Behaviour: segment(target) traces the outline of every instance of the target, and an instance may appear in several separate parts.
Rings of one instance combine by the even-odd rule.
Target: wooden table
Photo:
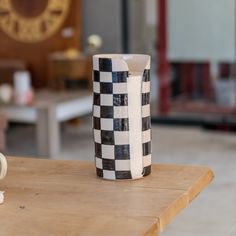
[[[0,216],[1,222],[0,235],[9,236],[41,235],[74,236],[80,235],[85,236],[99,235],[104,236],[119,236],[158,235],[178,213],[188,205],[209,183],[213,178],[213,173],[209,168],[203,167],[180,166],[174,165],[153,165],[152,174],[144,179],[133,181],[107,181],[96,178],[94,164],[89,162],[71,161],[63,161],[23,158],[12,158],[8,157],[9,171],[7,176],[4,180],[0,182],[0,189],[6,191],[5,195],[6,199],[4,205],[0,206]]]
[[[36,124],[37,128],[37,140],[38,154],[41,156],[50,157],[57,156],[60,151],[60,128],[59,123],[88,114],[92,112],[92,95],[89,90],[65,91],[58,92],[47,90],[41,90],[36,92],[35,101],[31,106],[21,106],[13,104],[6,104],[8,105],[0,104],[0,112],[3,112],[7,117],[9,121],[25,123],[29,123]]]

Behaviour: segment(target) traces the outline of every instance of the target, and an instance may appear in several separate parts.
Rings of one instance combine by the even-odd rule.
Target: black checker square
[[[101,128],[100,122],[100,118],[94,117],[93,118],[93,125],[94,129],[100,130]]]
[[[150,93],[143,93],[142,96],[142,106],[150,104]]]
[[[113,118],[114,116],[114,110],[113,106],[101,106],[100,108],[100,112],[101,118]]]
[[[97,176],[102,178],[103,176],[103,170],[99,168],[96,168],[96,170]]]
[[[94,105],[100,106],[100,94],[98,93],[93,93],[93,101]]]
[[[147,131],[145,130],[151,129],[151,117],[149,116],[147,117],[143,117],[142,120],[142,131]]]
[[[116,106],[128,106],[128,94],[113,94],[113,105]]]
[[[150,70],[149,69],[145,69],[143,75],[143,82],[149,82],[150,80]]]
[[[94,82],[100,82],[100,72],[95,70],[93,72],[93,78]]]
[[[127,81],[128,75],[128,71],[125,71],[121,72],[112,72],[112,82],[115,83],[126,83]]]
[[[115,144],[114,139],[115,141],[114,137],[114,133],[115,132],[111,131],[102,130],[101,133],[101,138],[102,144],[109,145],[113,145]]]
[[[108,72],[112,72],[112,60],[108,58],[99,58],[99,71]]]
[[[101,82],[100,85],[100,93],[105,94],[113,94],[113,84],[111,83],[105,82]]]
[[[125,145],[115,145],[115,159],[118,160],[129,160],[130,158],[130,148],[129,144]]]
[[[151,154],[151,140],[150,142],[144,143],[143,144],[143,156],[147,156],[147,155]]]
[[[143,168],[143,172],[142,175],[143,173],[143,177],[148,176],[151,172],[151,165]]]
[[[131,171],[115,171],[116,180],[117,179],[132,179]]]
[[[103,157],[102,162],[102,166],[104,170],[115,170],[115,160],[109,159],[104,159]]]
[[[113,125],[114,131],[129,131],[129,119],[127,118],[115,118],[113,121]]]
[[[95,156],[99,158],[102,158],[102,151],[101,144],[95,142]]]

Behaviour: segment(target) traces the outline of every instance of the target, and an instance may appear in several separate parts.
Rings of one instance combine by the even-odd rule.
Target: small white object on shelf
[[[215,82],[215,87],[216,101],[218,105],[225,106],[229,107],[234,108],[236,107],[236,83],[234,79],[223,79]]]
[[[28,105],[32,104],[33,100],[33,91],[31,85],[31,76],[29,72],[30,71],[18,71],[14,73],[14,100],[15,104],[22,105]]]

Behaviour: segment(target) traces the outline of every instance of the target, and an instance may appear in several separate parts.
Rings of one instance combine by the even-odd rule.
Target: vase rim
[[[93,55],[93,57],[98,58],[108,58],[106,59],[110,58],[108,59],[119,58],[124,58],[124,59],[128,57],[128,58],[131,57],[150,57],[150,55],[146,54],[118,54],[120,53],[115,54],[111,54],[107,53],[109,54],[97,54]]]
[[[151,58],[150,55],[144,54],[97,54],[93,56],[93,60],[97,61],[100,59],[109,59],[111,60],[113,64],[114,70],[121,70],[132,72],[142,72],[146,69],[150,69],[150,62]]]

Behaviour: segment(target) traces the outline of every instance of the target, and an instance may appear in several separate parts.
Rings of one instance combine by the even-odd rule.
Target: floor
[[[162,126],[153,126],[152,132],[153,142],[153,163],[172,163],[202,165],[210,166],[214,171],[216,176],[213,183],[185,210],[170,224],[162,235],[165,236],[236,236],[236,135],[232,134],[213,132],[207,132],[197,128],[168,127]],[[82,119],[79,126],[66,125],[62,127],[62,151],[57,159],[66,159],[93,160],[93,146],[92,135],[90,125],[91,120]],[[29,156],[35,156],[36,145],[34,140],[35,130],[33,126],[19,126],[13,125],[8,131],[7,140],[8,148],[5,153],[12,155]]]

